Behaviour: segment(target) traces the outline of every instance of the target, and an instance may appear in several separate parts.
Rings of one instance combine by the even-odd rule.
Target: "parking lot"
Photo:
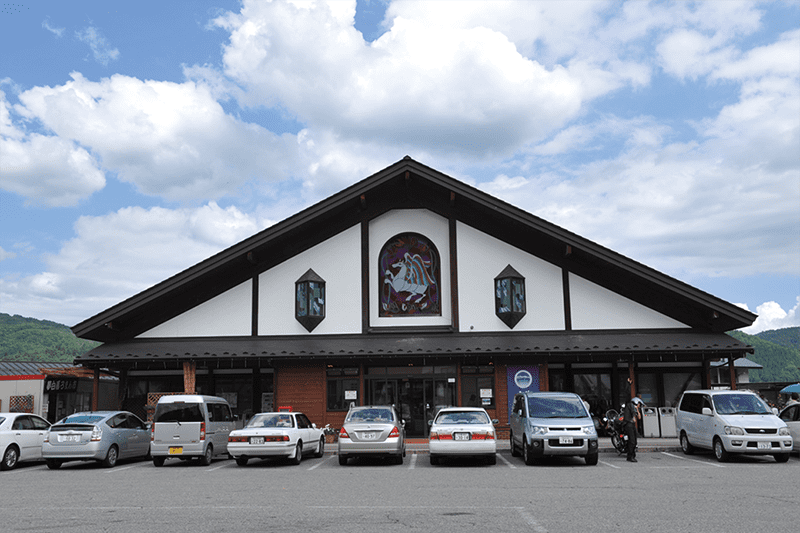
[[[672,451],[639,453],[639,463],[629,463],[615,453],[602,453],[598,466],[585,466],[582,459],[558,458],[531,468],[503,449],[494,467],[467,460],[449,461],[443,466],[431,466],[426,453],[410,453],[402,466],[362,460],[342,468],[331,452],[318,459],[307,458],[297,467],[281,461],[253,461],[245,468],[228,459],[217,459],[208,467],[172,460],[157,469],[149,461],[121,462],[111,470],[94,463],[69,462],[54,472],[42,464],[21,465],[18,469],[0,474],[0,522],[4,531],[256,531],[428,531],[435,528],[450,531],[609,531],[620,529],[635,531],[740,531],[778,527],[792,531],[796,526],[800,461],[795,453],[787,464],[777,464],[772,458],[743,457],[721,465],[709,453],[688,456]]]

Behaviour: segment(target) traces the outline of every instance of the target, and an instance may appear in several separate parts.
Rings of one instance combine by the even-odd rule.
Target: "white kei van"
[[[160,397],[156,407],[151,428],[151,455],[155,466],[162,466],[167,458],[173,457],[185,460],[198,458],[204,466],[210,464],[214,455],[227,454],[228,435],[234,428],[234,421],[229,404],[225,399],[213,396],[195,395],[169,395]]]
[[[682,449],[685,454],[692,454],[696,448],[712,449],[718,461],[723,462],[729,460],[732,454],[773,455],[777,462],[787,462],[794,444],[787,425],[753,392],[733,390],[698,390],[684,392],[680,400],[677,411],[676,425]]]

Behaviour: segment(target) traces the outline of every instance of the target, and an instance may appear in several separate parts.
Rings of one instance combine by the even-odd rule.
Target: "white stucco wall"
[[[447,219],[427,210],[419,209],[409,209],[407,210],[394,210],[372,220],[369,225],[369,256],[370,324],[377,327],[390,326],[438,326],[451,324],[449,229],[449,223]],[[398,317],[379,317],[379,263],[378,253],[388,240],[398,234],[408,232],[418,233],[429,239],[437,249],[441,263],[439,284],[442,316]]]
[[[14,379],[14,376],[5,376],[0,381],[0,412],[8,412],[10,407],[10,396],[23,396],[32,395],[34,398],[34,409],[33,413],[42,416],[43,409],[44,385],[44,376],[36,379]]]
[[[680,328],[688,326],[613,292],[571,273],[569,278],[572,322],[573,329],[639,329]]]
[[[139,338],[176,337],[232,336],[250,335],[252,328],[252,281],[249,280],[193,308],[186,312],[163,323],[140,335]]]
[[[295,283],[309,268],[326,281],[326,317],[310,334],[361,333],[361,287],[360,226],[356,225],[259,275],[259,306],[258,335],[300,335],[309,333],[295,318]]]
[[[507,331],[511,330],[494,313],[494,278],[509,264],[525,278],[527,313],[513,329],[513,331],[535,330],[565,330],[562,273],[560,268],[459,222],[457,228],[457,243],[460,331]]]

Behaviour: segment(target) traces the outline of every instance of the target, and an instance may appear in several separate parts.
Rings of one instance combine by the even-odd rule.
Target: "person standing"
[[[638,438],[637,421],[642,419],[641,409],[642,401],[639,397],[634,397],[626,404],[623,410],[623,425],[625,434],[627,438],[627,461],[632,462],[638,462],[636,458],[637,436]]]

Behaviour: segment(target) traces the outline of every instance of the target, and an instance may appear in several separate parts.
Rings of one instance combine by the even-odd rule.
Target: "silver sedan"
[[[467,456],[482,457],[491,465],[496,464],[496,433],[493,425],[497,420],[491,420],[487,412],[482,408],[458,407],[441,409],[432,422],[429,437],[429,443],[430,461],[432,465],[439,464],[444,457],[451,456]]]
[[[64,462],[73,460],[88,461],[92,460],[101,462],[104,467],[114,467],[119,459],[146,458],[150,453],[150,431],[143,421],[131,413],[122,411],[96,411],[76,413],[68,416],[51,426],[42,445],[42,456],[50,469],[58,469]]]
[[[397,464],[402,464],[406,453],[404,423],[392,406],[361,406],[350,408],[339,434],[338,447],[338,459],[340,465],[346,465],[349,458],[361,456],[390,457]]]

